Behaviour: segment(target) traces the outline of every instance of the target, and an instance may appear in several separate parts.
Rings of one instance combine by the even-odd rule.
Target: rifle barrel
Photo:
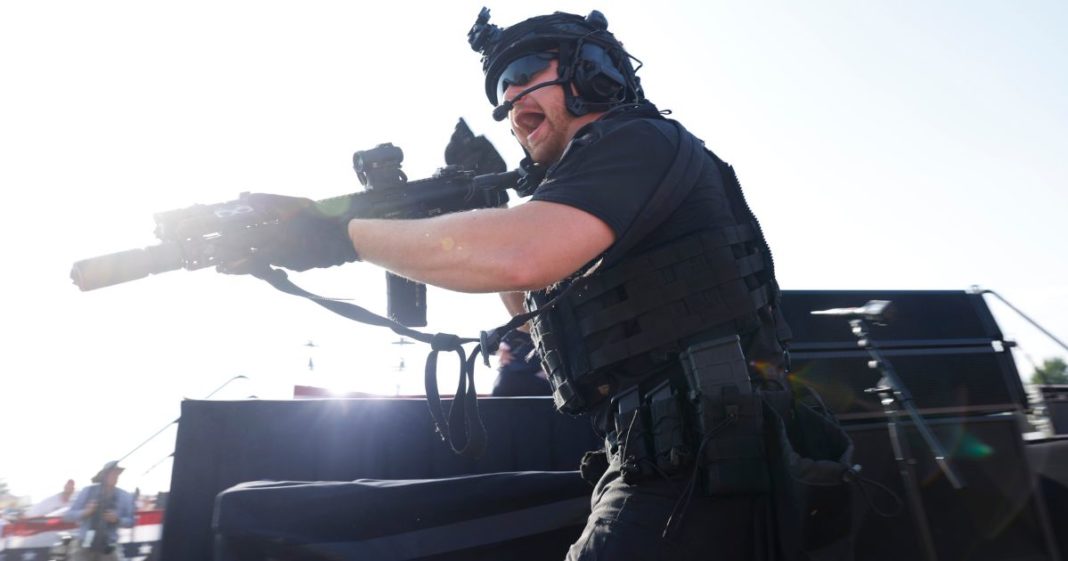
[[[182,268],[184,263],[180,246],[172,241],[156,245],[99,256],[78,261],[72,266],[71,279],[80,290],[85,291],[139,279],[150,275]]]

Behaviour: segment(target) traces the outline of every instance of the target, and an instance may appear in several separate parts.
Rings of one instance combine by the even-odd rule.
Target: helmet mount
[[[601,12],[594,10],[586,17],[560,12],[531,18],[506,28],[489,23],[490,11],[483,7],[468,34],[468,41],[473,50],[482,54],[487,99],[498,108],[495,113],[507,114],[511,105],[507,102],[501,103],[500,95],[508,84],[522,84],[529,79],[530,73],[519,73],[520,82],[509,77],[517,72],[509,66],[533,54],[553,52],[558,64],[558,77],[553,83],[563,86],[567,111],[576,116],[608,110],[619,105],[643,100],[644,96],[630,59],[637,60],[624,50],[622,45],[607,29],[607,20]]]

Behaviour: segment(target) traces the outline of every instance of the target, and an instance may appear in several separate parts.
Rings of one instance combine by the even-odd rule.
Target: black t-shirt
[[[533,195],[531,199],[569,205],[594,215],[610,227],[618,240],[640,213],[667,173],[677,153],[678,135],[675,125],[662,117],[650,103],[632,109],[612,112],[580,129],[559,162],[548,169],[544,180]],[[699,230],[716,228],[735,223],[719,178],[719,169],[711,160],[704,170],[705,176],[669,218],[634,248],[639,251]]]

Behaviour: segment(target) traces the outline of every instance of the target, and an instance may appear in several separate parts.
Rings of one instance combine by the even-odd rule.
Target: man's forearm
[[[493,243],[488,239],[487,224],[496,222],[500,219],[489,215],[503,211],[496,209],[485,209],[424,219],[406,220],[354,219],[349,224],[349,234],[361,259],[411,279],[457,291],[468,292],[486,292],[515,290],[517,271],[513,267],[512,249],[501,243]]]
[[[553,203],[529,202],[514,208],[500,209],[482,209],[416,220],[352,220],[349,224],[349,236],[361,258],[407,278],[453,290],[465,292],[509,292],[542,288],[567,276],[604,251],[613,241],[613,232],[596,217],[568,206]]]

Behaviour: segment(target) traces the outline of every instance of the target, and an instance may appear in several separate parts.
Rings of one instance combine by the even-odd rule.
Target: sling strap
[[[306,298],[335,313],[354,321],[388,328],[396,333],[430,345],[431,349],[426,362],[424,380],[428,405],[437,432],[456,454],[470,458],[479,458],[486,448],[486,432],[478,410],[476,389],[474,383],[474,365],[480,353],[488,366],[490,354],[495,353],[504,335],[553,306],[570,292],[578,282],[572,282],[545,306],[537,310],[515,316],[505,324],[481,333],[479,338],[466,338],[444,333],[431,334],[418,331],[353,304],[316,295],[295,285],[283,271],[263,263],[249,271],[253,276],[288,294]],[[672,121],[678,135],[679,145],[673,162],[659,185],[650,196],[639,215],[600,259],[600,265],[587,268],[586,277],[601,266],[615,264],[631,249],[672,214],[697,184],[706,161],[704,146],[676,122]],[[437,357],[441,351],[456,353],[460,361],[460,374],[457,389],[447,417],[442,406],[437,384]],[[469,356],[465,353],[463,345],[478,342]],[[463,428],[462,433],[457,433],[456,428]]]

